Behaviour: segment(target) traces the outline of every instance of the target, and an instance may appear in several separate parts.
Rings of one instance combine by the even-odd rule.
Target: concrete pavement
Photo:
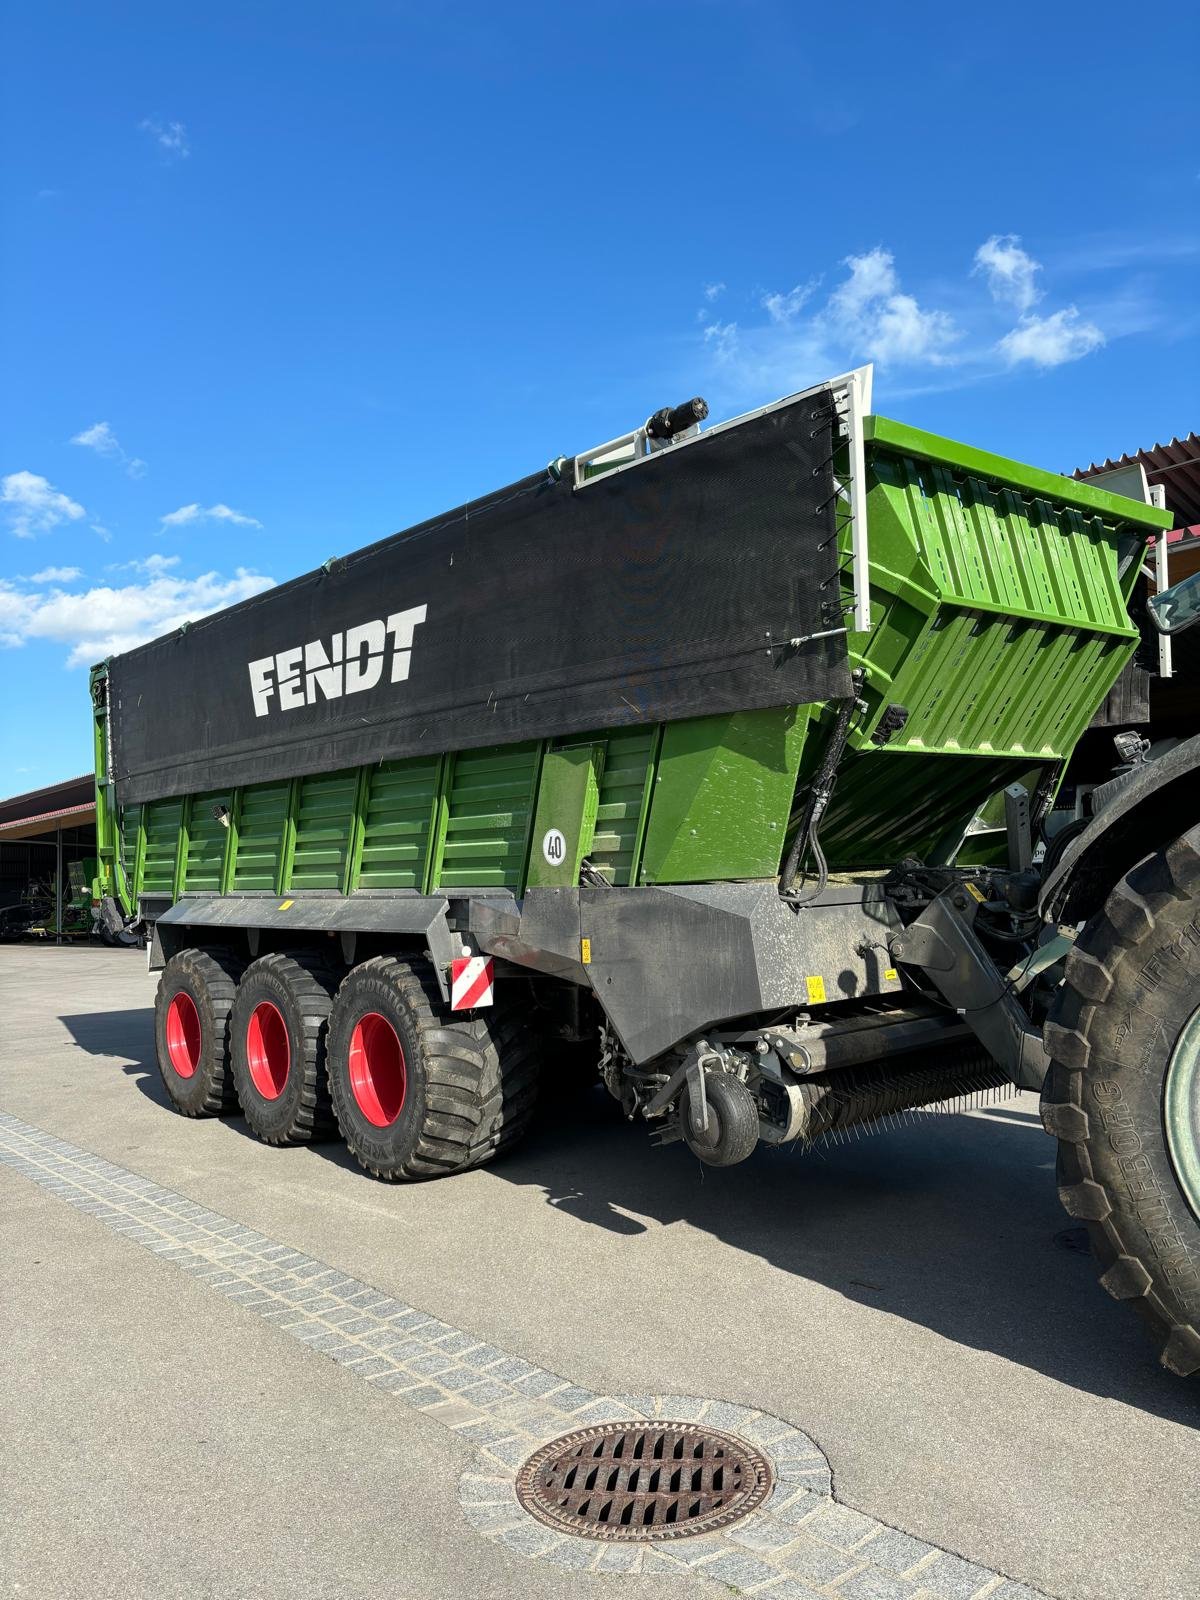
[[[527,1144],[501,1165],[443,1183],[393,1189],[370,1181],[338,1149],[272,1151],[248,1137],[241,1121],[189,1123],[166,1111],[153,1069],[152,984],[133,951],[0,949],[0,1106],[21,1118],[296,1248],[597,1393],[688,1393],[719,1398],[783,1416],[814,1438],[830,1460],[838,1502],[1063,1600],[1194,1594],[1200,1543],[1191,1502],[1200,1471],[1194,1387],[1162,1373],[1129,1314],[1102,1294],[1053,1193],[1053,1151],[1026,1099],[810,1155],[767,1151],[727,1173],[701,1169],[682,1148],[652,1152],[599,1093],[547,1114]],[[560,1573],[482,1540],[460,1515],[455,1494],[471,1448],[424,1417],[398,1410],[360,1381],[20,1179],[1,1172],[6,1238],[5,1413],[16,1448],[5,1455],[5,1575],[13,1593],[48,1594],[664,1593],[664,1580]],[[713,1584],[671,1577],[672,1593],[713,1593]]]

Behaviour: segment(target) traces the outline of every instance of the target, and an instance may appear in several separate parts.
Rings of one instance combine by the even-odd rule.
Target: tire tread
[[[1113,889],[1101,911],[1086,925],[1065,965],[1065,978],[1045,1026],[1045,1043],[1052,1059],[1042,1096],[1042,1123],[1059,1141],[1059,1196],[1068,1213],[1086,1223],[1103,1285],[1114,1297],[1136,1305],[1159,1344],[1161,1363],[1182,1376],[1200,1370],[1200,1329],[1183,1317],[1177,1299],[1154,1277],[1153,1262],[1140,1259],[1132,1241],[1122,1236],[1120,1206],[1092,1159],[1092,1134],[1084,1100],[1084,1079],[1107,1061],[1092,1032],[1096,1020],[1117,979],[1119,968],[1154,935],[1159,914],[1168,902],[1200,897],[1200,825],[1136,865]]]

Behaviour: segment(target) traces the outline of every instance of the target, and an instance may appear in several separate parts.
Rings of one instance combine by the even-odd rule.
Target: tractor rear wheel
[[[192,948],[178,952],[164,966],[156,993],[155,1008],[156,1055],[161,1077],[172,1106],[183,1115],[194,1117],[215,1115],[234,1109],[236,1102],[231,1072],[230,1019],[242,964],[227,951]]]
[[[1044,1032],[1052,1063],[1043,1093],[1043,1122],[1059,1141],[1059,1194],[1069,1214],[1086,1222],[1102,1270],[1101,1283],[1110,1293],[1137,1306],[1152,1327],[1165,1366],[1182,1376],[1200,1370],[1200,830],[1197,825],[1165,850],[1146,858],[1119,882],[1102,909],[1085,927],[1066,963],[1065,978]]]
[[[366,1170],[387,1180],[415,1180],[444,1176],[482,1164],[515,1142],[527,1128],[536,1100],[539,1054],[537,1036],[524,1028],[515,1009],[500,1005],[470,1014],[453,1015],[443,1002],[432,970],[426,960],[384,956],[367,960],[351,970],[338,989],[330,1019],[327,1050],[331,1097],[338,1125],[351,1152]]]
[[[278,1145],[304,1143],[336,1133],[328,1095],[325,1067],[326,1027],[339,975],[332,969],[310,956],[274,952],[253,961],[243,974],[234,1004],[231,1024],[233,1076],[239,1102],[250,1128],[264,1142]]]

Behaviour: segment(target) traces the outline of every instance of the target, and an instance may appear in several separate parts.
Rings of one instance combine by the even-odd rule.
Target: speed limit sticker
[[[564,862],[566,853],[566,842],[563,834],[560,830],[552,828],[545,833],[542,843],[542,851],[544,859],[548,865],[555,867],[559,866]]]

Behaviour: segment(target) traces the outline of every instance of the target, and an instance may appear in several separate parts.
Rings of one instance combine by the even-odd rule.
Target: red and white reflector
[[[494,982],[493,959],[481,955],[451,960],[451,1009],[457,1011],[494,1005]]]

